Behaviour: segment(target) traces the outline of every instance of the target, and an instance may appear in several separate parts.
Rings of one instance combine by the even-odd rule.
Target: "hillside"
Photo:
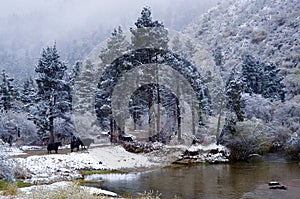
[[[203,46],[210,49],[212,54],[218,49],[221,49],[223,60],[223,65],[222,69],[228,74],[233,67],[240,67],[242,56],[248,53],[263,62],[270,62],[276,64],[281,70],[281,74],[286,78],[284,79],[287,90],[287,99],[290,99],[296,95],[300,94],[299,70],[300,68],[300,42],[299,38],[300,22],[300,1],[296,0],[285,0],[281,1],[273,0],[233,0],[217,6],[188,25],[183,32],[193,37]]]
[[[295,150],[299,150],[300,120],[300,110],[299,106],[300,100],[300,33],[300,1],[296,0],[234,0],[221,3],[196,19],[182,31],[196,40],[198,45],[208,50],[214,58],[217,66],[219,69],[225,84],[229,82],[230,74],[241,76],[246,55],[252,56],[257,65],[264,64],[274,64],[279,71],[278,73],[285,87],[285,101],[282,102],[265,98],[260,94],[254,94],[242,93],[242,100],[245,105],[243,111],[246,117],[246,121],[242,122],[234,123],[227,122],[227,126],[223,127],[222,133],[228,131],[226,139],[238,153],[244,150],[254,151],[260,147],[258,151],[265,150],[274,151],[282,149],[286,151]],[[244,143],[242,148],[237,147],[236,143]],[[263,78],[258,76],[258,81],[264,81]],[[225,113],[225,117],[230,118],[231,116]],[[234,129],[229,128],[232,124]],[[300,157],[296,153],[295,156]],[[239,136],[236,136],[237,131]]]

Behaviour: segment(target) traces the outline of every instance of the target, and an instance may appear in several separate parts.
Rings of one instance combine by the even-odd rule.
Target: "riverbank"
[[[209,161],[213,162],[220,159],[220,155],[213,154],[209,154],[211,150],[218,151],[220,147],[214,144],[207,146],[183,146],[185,145],[169,146],[163,145],[155,142],[157,150],[147,153],[131,153],[127,151],[120,145],[92,145],[92,147],[86,150],[81,150],[77,152],[71,152],[67,145],[60,149],[58,154],[48,154],[45,148],[29,146],[28,147],[24,146],[19,148],[13,147],[2,147],[0,152],[12,157],[8,159],[12,163],[14,172],[18,174],[18,178],[22,178],[24,182],[36,185],[54,184],[56,188],[58,186],[54,183],[65,181],[69,182],[78,179],[83,179],[83,175],[81,171],[102,171],[109,172],[113,171],[134,172],[151,170],[168,166],[177,161],[185,158],[189,158],[192,156],[184,157],[188,154],[193,153],[199,158],[203,161]],[[19,190],[20,192],[24,192],[24,188]],[[229,160],[221,159],[225,162]],[[50,190],[52,185],[48,185]],[[65,185],[63,183],[59,185]]]

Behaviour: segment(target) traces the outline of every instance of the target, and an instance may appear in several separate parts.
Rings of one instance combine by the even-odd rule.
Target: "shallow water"
[[[103,180],[104,182],[101,187],[123,195],[129,194],[136,197],[138,193],[142,193],[146,190],[157,190],[162,194],[161,198],[172,199],[175,195],[183,199],[192,199],[205,198],[209,199],[218,198],[278,198],[286,197],[284,198],[300,198],[300,165],[296,162],[288,162],[282,159],[271,157],[265,161],[257,163],[249,163],[243,162],[232,164],[224,164],[210,165],[206,164],[190,167],[185,167],[165,168],[152,171],[124,174],[108,174],[87,176],[86,179]],[[289,188],[286,190],[270,190],[267,184],[270,181],[279,181]]]

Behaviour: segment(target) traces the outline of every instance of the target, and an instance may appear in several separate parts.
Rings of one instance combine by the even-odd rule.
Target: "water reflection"
[[[90,176],[86,179],[94,179],[104,180],[103,187],[121,194],[128,193],[136,197],[137,193],[142,193],[146,190],[157,190],[162,194],[162,198],[172,198],[176,195],[184,199],[194,199],[205,198],[209,199],[214,198],[240,198],[244,193],[253,191],[260,184],[265,184],[272,180],[285,181],[291,179],[300,179],[300,169],[298,163],[290,163],[283,161],[267,161],[269,162],[251,163],[221,164],[215,165],[202,165],[191,167],[166,168],[148,172],[124,174],[107,174]]]

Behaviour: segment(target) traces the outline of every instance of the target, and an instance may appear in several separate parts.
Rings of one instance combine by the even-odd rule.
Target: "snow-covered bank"
[[[30,156],[26,158],[15,158],[15,163],[25,171],[29,174],[29,178],[24,180],[27,182],[36,184],[37,183],[46,183],[59,181],[64,180],[70,180],[79,178],[83,178],[82,177],[78,170],[112,170],[135,169],[156,167],[160,165],[151,161],[148,157],[143,154],[135,154],[127,152],[123,147],[119,146],[107,146],[101,147],[94,148],[87,150],[65,154],[53,154],[37,156]]]
[[[229,158],[230,153],[229,149],[221,145],[218,145],[214,143],[213,143],[206,146],[200,145],[193,145],[187,148],[185,152],[181,155],[179,159],[174,162],[177,163],[181,163],[185,164],[196,163],[208,162],[209,163],[225,163],[229,161],[228,156]]]
[[[11,158],[16,169],[25,180],[24,181],[34,184],[49,183],[60,181],[68,181],[84,177],[79,172],[79,170],[131,170],[148,169],[166,166],[171,164],[174,162],[178,163],[201,162],[227,162],[227,159],[229,152],[225,147],[214,144],[211,144],[207,146],[198,145],[186,146],[182,145],[166,146],[160,148],[149,153],[131,153],[127,151],[120,145],[112,145],[98,146],[85,150],[64,154],[47,154],[45,149],[45,155],[34,155],[23,158]],[[11,151],[16,151],[13,147]],[[23,153],[23,150],[17,151]]]

